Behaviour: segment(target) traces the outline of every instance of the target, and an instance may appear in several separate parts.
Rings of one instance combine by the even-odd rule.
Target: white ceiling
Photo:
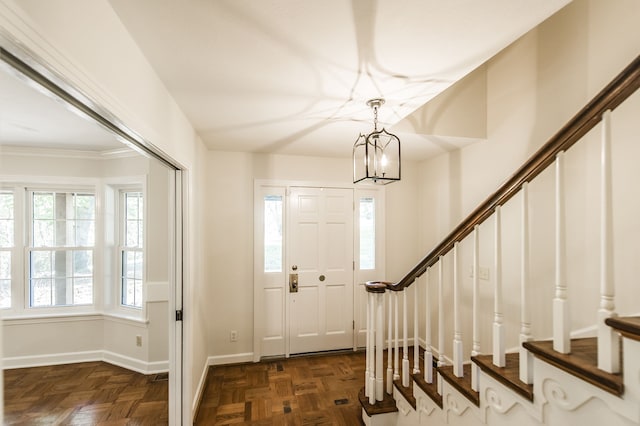
[[[108,0],[124,25],[210,149],[324,156],[349,157],[357,134],[372,131],[372,111],[365,105],[368,98],[383,97],[387,101],[380,111],[380,124],[393,132],[394,125],[569,2],[564,0],[163,0]],[[57,101],[0,70],[0,144],[103,151],[122,146],[99,126],[73,113]],[[467,144],[473,140],[396,131],[402,142],[403,158],[421,159]]]
[[[209,148],[215,150],[246,151],[325,156],[350,156],[353,143],[359,133],[372,131],[372,113],[365,101],[375,97],[385,97],[386,103],[380,110],[381,123],[393,132],[393,125],[514,41],[571,0],[262,0],[109,0],[119,17]],[[425,135],[398,133],[403,143],[403,157],[421,159],[442,151],[442,142]]]
[[[118,142],[112,134],[101,127],[93,121],[81,116],[68,108],[66,104],[46,92],[33,82],[28,84],[22,79],[18,79],[16,72],[9,72],[8,67],[4,66],[0,68],[0,146],[33,147],[42,148],[65,149],[100,152],[123,148],[122,144]]]

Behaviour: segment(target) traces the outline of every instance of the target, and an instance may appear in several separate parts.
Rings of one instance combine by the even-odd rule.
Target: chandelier
[[[354,144],[353,149],[353,182],[355,183],[368,181],[375,184],[386,184],[400,180],[400,141],[398,137],[389,133],[384,128],[378,131],[378,108],[384,104],[385,100],[381,98],[377,98],[367,101],[367,105],[373,109],[374,117],[374,130],[366,136],[361,133]]]

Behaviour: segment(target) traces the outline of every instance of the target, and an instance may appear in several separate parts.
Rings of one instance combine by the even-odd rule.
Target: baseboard
[[[210,356],[206,361],[203,368],[196,390],[192,404],[192,423],[194,423],[196,419],[198,412],[199,407],[203,396],[205,384],[210,364]]]
[[[76,363],[85,362],[103,361],[103,351],[86,351],[84,352],[79,352],[52,354],[33,355],[18,357],[7,357],[3,358],[2,365],[3,369],[10,369],[25,368]]]
[[[208,357],[208,366],[215,365],[235,364],[240,363],[253,362],[253,352],[249,353],[242,353],[238,354],[224,355],[212,356]]]
[[[48,354],[17,357],[8,357],[3,359],[2,366],[3,369],[9,369],[26,368],[55,365],[102,361],[128,369],[146,375],[170,371],[168,361],[150,362],[146,362],[108,351],[97,350],[99,351],[92,351],[52,354]]]
[[[161,373],[162,372],[168,372],[169,368],[168,361],[152,362],[146,362],[130,357],[108,351],[103,351],[103,356],[102,360],[111,364],[119,366],[145,375]]]

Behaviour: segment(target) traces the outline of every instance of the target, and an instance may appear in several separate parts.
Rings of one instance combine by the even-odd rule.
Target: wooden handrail
[[[503,205],[519,191],[524,183],[532,180],[553,163],[557,154],[568,149],[592,129],[601,121],[603,113],[608,110],[613,110],[618,106],[640,87],[640,55],[617,76],[544,145],[534,154],[506,181],[465,219],[441,242],[430,252],[398,282],[394,284],[387,284],[388,290],[399,291],[409,286],[442,256],[452,249],[455,242],[459,242],[472,232],[475,226],[484,222],[493,212],[496,206]]]

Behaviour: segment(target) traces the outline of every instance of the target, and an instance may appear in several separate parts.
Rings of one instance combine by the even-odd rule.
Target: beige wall
[[[205,260],[211,280],[209,284],[211,290],[210,311],[215,313],[215,320],[210,322],[208,338],[209,354],[215,356],[253,353],[253,194],[254,180],[282,180],[324,183],[336,183],[348,187],[352,186],[352,164],[350,159],[326,158],[222,152],[210,152],[207,157],[208,183],[205,208],[209,217],[205,233],[217,237],[208,239],[206,252],[208,256]],[[401,182],[394,183],[386,187],[386,225],[387,243],[386,266],[387,276],[378,279],[397,280],[411,267],[418,256],[418,240],[416,230],[418,216],[416,195],[417,187],[417,166],[410,161],[405,161],[403,165]],[[229,330],[238,330],[238,341],[233,343],[229,341]]]
[[[635,1],[576,0],[492,59],[483,68],[487,81],[487,140],[424,162],[420,169],[420,211],[425,220],[421,221],[421,246],[425,251],[432,247],[494,190],[619,72],[634,59],[640,50],[639,3]],[[567,247],[568,253],[567,277],[574,330],[594,325],[598,306],[599,267],[598,128],[587,142],[570,150],[566,155],[568,200]],[[638,158],[637,136],[640,132],[637,118],[640,113],[638,94],[614,115],[614,184],[615,280],[618,286],[617,309],[622,313],[638,313],[638,308],[628,302],[639,297],[633,283],[638,269],[626,253],[635,250],[628,234],[640,231],[631,217],[640,213],[637,198],[621,195],[634,193],[631,158]],[[531,251],[531,288],[535,337],[551,336],[550,309],[553,294],[553,219],[553,168],[530,185]],[[519,233],[520,195],[503,210],[503,235],[505,303],[508,347],[516,347],[519,330],[519,296],[520,238]],[[490,269],[490,281],[481,280],[481,306],[491,307],[493,303],[493,221],[481,225],[481,266]],[[471,282],[470,273],[472,248],[469,240],[460,244],[460,269],[463,288],[464,333],[470,340]],[[486,325],[482,332],[482,351],[491,352],[490,334]],[[448,336],[452,334],[450,318],[445,328]],[[489,307],[485,320],[490,323],[492,315]],[[467,341],[465,348],[467,355],[471,349]]]

